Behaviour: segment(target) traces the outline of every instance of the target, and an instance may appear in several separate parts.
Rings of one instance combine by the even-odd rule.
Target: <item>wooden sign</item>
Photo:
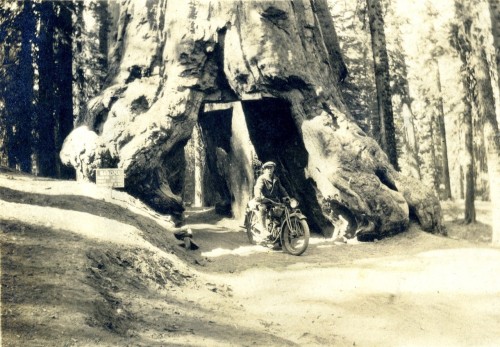
[[[96,169],[96,185],[100,186],[116,188],[121,188],[125,187],[124,180],[125,182],[125,175],[123,169]]]

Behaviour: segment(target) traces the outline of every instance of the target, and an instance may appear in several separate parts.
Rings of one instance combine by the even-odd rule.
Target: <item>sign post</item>
[[[103,187],[110,187],[111,197],[112,199],[112,192],[113,188],[125,188],[125,175],[123,169],[96,169],[96,185]]]

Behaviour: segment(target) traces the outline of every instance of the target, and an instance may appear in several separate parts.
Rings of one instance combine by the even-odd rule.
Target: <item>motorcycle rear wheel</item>
[[[287,222],[283,227],[283,230],[281,236],[281,242],[285,251],[292,255],[298,256],[304,253],[308,246],[310,234],[309,228],[306,220],[295,217],[290,217],[290,227]]]

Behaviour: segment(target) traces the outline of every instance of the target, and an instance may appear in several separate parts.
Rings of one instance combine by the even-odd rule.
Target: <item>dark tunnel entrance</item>
[[[233,199],[228,183],[229,178],[227,171],[229,163],[228,156],[231,155],[231,138],[232,134],[231,129],[233,113],[232,108],[222,110],[200,113],[198,122],[203,146],[205,151],[205,170],[202,178],[203,194],[203,205],[210,206],[216,206],[219,213],[226,215],[232,215],[231,210],[231,203]]]
[[[293,119],[289,102],[279,99],[266,98],[266,99],[243,102],[243,108],[251,140],[254,145],[258,157],[261,162],[272,161],[277,162],[277,173],[285,188],[290,195],[297,198],[300,202],[300,209],[307,215],[309,225],[312,231],[320,233],[331,228],[331,225],[323,215],[316,199],[316,192],[313,181],[305,177],[305,171],[308,161],[308,155],[301,136]]]
[[[272,98],[229,103],[209,104],[200,112],[198,125],[193,133],[189,151],[193,152],[192,158],[187,158],[188,164],[187,177],[183,201],[194,201],[194,195],[201,193],[202,197],[197,206],[216,206],[216,210],[221,214],[241,219],[247,202],[253,195],[253,186],[258,174],[254,165],[256,160],[263,162],[272,160],[277,163],[277,173],[289,194],[299,200],[302,212],[306,214],[311,230],[318,233],[328,232],[332,227],[322,213],[316,198],[316,192],[313,181],[305,177],[305,168],[308,162],[308,155],[301,136],[294,122],[288,101]],[[202,167],[202,173],[193,179],[197,164]],[[192,188],[196,179],[198,188]]]

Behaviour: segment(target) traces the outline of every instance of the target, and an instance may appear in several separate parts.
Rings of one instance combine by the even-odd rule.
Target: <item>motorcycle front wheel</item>
[[[306,220],[295,217],[290,217],[290,226],[287,222],[283,227],[281,238],[282,238],[281,242],[285,251],[292,255],[298,256],[305,252],[308,246],[310,234],[309,228]]]

